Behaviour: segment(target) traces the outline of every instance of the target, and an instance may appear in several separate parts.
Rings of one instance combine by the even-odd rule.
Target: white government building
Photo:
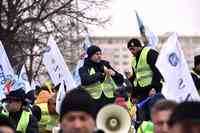
[[[129,39],[131,39],[131,37],[92,37],[92,40],[94,44],[99,46],[102,48],[103,52],[103,56],[106,60],[110,61],[111,65],[117,70],[118,70],[122,73],[126,70],[131,70],[130,61],[131,54],[128,50],[126,45]],[[194,56],[200,54],[200,36],[181,36],[179,38],[184,54],[190,68],[194,67],[193,66]],[[159,37],[159,40],[158,51],[162,45],[167,38],[168,37],[162,36]]]

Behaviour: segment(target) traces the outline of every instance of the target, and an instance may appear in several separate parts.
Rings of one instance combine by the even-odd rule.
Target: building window
[[[112,63],[115,65],[119,65],[119,62],[115,61]]]
[[[123,62],[123,65],[128,65],[130,63],[126,62]]]
[[[119,58],[121,56],[119,55],[113,55],[114,58]]]
[[[124,56],[123,54],[123,58],[129,58],[129,55],[125,54]]]

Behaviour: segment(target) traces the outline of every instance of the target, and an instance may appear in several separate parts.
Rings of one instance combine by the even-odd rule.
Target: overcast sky
[[[111,0],[114,1],[110,5],[109,14],[113,17],[109,25],[107,25],[105,29],[101,28],[92,28],[90,31],[92,35],[101,36],[128,36],[139,35],[137,23],[135,16],[134,9],[138,11],[139,15],[143,20],[144,24],[148,26],[151,30],[157,34],[161,35],[167,32],[176,31],[180,35],[200,35],[200,0]]]

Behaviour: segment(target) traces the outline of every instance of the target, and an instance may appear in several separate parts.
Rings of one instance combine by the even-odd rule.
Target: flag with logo
[[[71,90],[72,89],[76,87],[76,85],[73,79],[72,75],[69,70],[67,65],[66,64],[64,59],[56,43],[52,36],[50,36],[50,37],[47,44],[47,49],[45,53],[44,52],[43,62],[45,65],[51,78],[53,83],[56,85],[57,85],[60,83],[61,83],[61,87],[60,87],[61,91],[59,91],[59,98],[57,98],[56,105],[56,109],[59,114],[60,105],[64,97],[66,92]],[[64,87],[62,84],[65,84],[66,88],[65,89],[61,88]],[[67,91],[62,91],[62,90],[66,90]]]
[[[85,39],[82,45],[82,46],[84,50],[84,54],[82,58],[81,56],[81,58],[78,62],[75,69],[74,76],[73,77],[76,84],[79,85],[81,84],[79,72],[79,68],[81,68],[82,67],[84,63],[84,59],[87,57],[86,52],[87,54],[87,49],[91,46],[93,45],[90,39],[90,36],[88,32],[87,33]]]
[[[136,18],[137,20],[140,33],[142,36],[146,36],[145,37],[148,41],[148,42],[147,46],[153,48],[155,48],[159,41],[158,37],[151,31],[150,30],[146,25],[145,27],[141,18],[140,18],[137,12],[138,11],[135,11],[136,14]]]
[[[5,50],[0,40],[0,98],[4,97],[4,91],[8,91],[7,92],[11,91],[10,88],[11,87],[4,88],[6,82],[12,79],[13,79],[14,73],[14,71],[10,63]]]
[[[182,50],[181,45],[178,39],[177,33],[173,33],[163,45],[157,60],[156,65],[159,70],[163,76],[163,77],[165,81],[163,85],[162,92],[164,96],[168,99],[174,100],[178,102],[192,100],[200,100],[200,98],[191,76],[189,69]]]
[[[29,82],[27,72],[25,66],[26,65],[23,65],[20,73],[19,78],[24,82],[25,86],[25,91],[26,93],[30,91],[31,90],[32,90],[31,86]]]

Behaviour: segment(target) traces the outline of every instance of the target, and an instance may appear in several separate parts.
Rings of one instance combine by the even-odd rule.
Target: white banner
[[[141,34],[144,33],[148,41],[147,47],[149,47],[155,49],[155,48],[159,41],[158,37],[151,31],[150,30],[146,25],[145,27],[141,18],[140,18],[137,12],[138,11],[135,11],[136,15],[136,17],[138,24],[139,29]]]
[[[24,81],[25,87],[25,91],[26,93],[29,92],[29,91],[34,89],[35,88],[31,88],[31,86],[29,82],[28,77],[26,70],[25,65],[23,65],[20,73],[19,78],[23,83]]]
[[[189,100],[189,101],[194,100],[200,100],[200,98],[193,81],[186,61],[182,50],[176,33],[173,33],[168,39],[166,43],[164,43],[161,50],[156,63],[157,68],[159,69],[164,78],[165,82],[162,89],[162,92],[167,99],[175,100],[175,101],[179,102]]]
[[[0,40],[0,97],[1,99],[4,95],[4,91],[6,90],[3,90],[4,86],[6,81],[13,78],[14,74],[14,72],[13,68],[12,68],[8,58],[5,50]]]
[[[47,43],[48,48],[45,53],[44,55],[43,62],[45,65],[52,80],[55,85],[58,85],[60,82],[61,84],[65,83],[66,87],[66,92],[60,91],[59,92],[61,96],[57,96],[62,98],[66,95],[64,94],[77,86],[76,85],[73,79],[72,75],[69,70],[67,65],[66,64],[62,55],[55,41],[51,35],[48,41],[48,45]],[[56,103],[57,111],[59,114],[59,110],[60,104],[62,100],[61,98],[57,98],[58,101]],[[65,90],[63,89],[62,89],[64,85],[61,85],[60,90]]]
[[[91,45],[92,47],[92,42],[90,41],[90,37],[88,31],[85,38],[85,39],[82,46],[84,50],[85,54],[82,56],[85,56],[80,58],[83,58],[79,60],[76,66],[73,78],[74,78],[74,80],[77,85],[81,85],[80,77],[79,72],[79,68],[81,68],[82,67],[84,63],[84,59],[87,57],[86,52],[87,54],[87,50]]]

